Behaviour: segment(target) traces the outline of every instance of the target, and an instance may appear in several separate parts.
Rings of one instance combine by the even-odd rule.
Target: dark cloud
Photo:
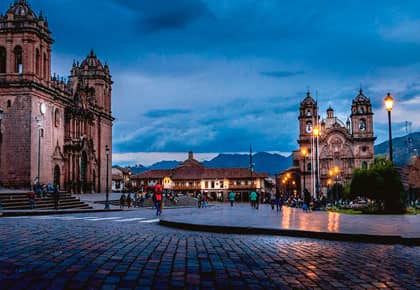
[[[163,0],[113,0],[117,3],[137,14],[141,30],[148,32],[154,32],[163,30],[180,29],[195,21],[203,16],[208,16],[211,14],[206,4],[199,0],[169,0],[171,1]]]
[[[182,114],[187,114],[191,111],[187,110],[181,109],[165,109],[159,110],[151,110],[145,113],[144,116],[148,118],[160,118],[177,115]]]
[[[298,75],[304,74],[304,71],[270,71],[268,72],[261,72],[261,75],[270,77],[279,78],[285,78]]]

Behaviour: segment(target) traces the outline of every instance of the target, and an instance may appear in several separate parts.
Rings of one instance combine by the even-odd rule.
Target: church
[[[108,65],[103,65],[92,50],[81,63],[74,61],[68,80],[51,75],[51,47],[54,41],[46,18],[40,12],[37,16],[25,0],[20,0],[13,3],[4,15],[0,14],[0,186],[19,188],[28,188],[37,178],[41,184],[58,184],[60,189],[75,192],[96,192],[105,191],[107,179],[111,183],[112,145],[112,128],[114,119],[111,110],[112,81]]]
[[[323,196],[327,197],[327,193],[334,184],[339,184],[343,186],[351,181],[353,171],[357,168],[366,168],[373,162],[374,154],[374,142],[376,138],[373,131],[373,113],[370,99],[364,95],[361,88],[358,95],[353,99],[348,118],[345,122],[338,118],[331,107],[327,109],[325,118],[321,118],[318,111],[318,104],[308,92],[306,98],[300,103],[299,118],[299,137],[298,141],[299,149],[293,152],[293,163],[295,170],[300,176],[300,189],[306,188],[316,198]]]

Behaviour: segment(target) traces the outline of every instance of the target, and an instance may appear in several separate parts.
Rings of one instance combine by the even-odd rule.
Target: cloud
[[[261,72],[261,75],[270,77],[279,78],[285,78],[302,74],[305,72],[303,71],[271,71],[269,72]]]
[[[163,109],[159,110],[159,109],[157,110],[151,110],[145,113],[144,116],[148,118],[160,118],[168,116],[172,116],[182,114],[187,114],[191,111],[183,109]]]
[[[206,4],[199,0],[173,0],[169,1],[163,0],[139,0],[135,1],[129,0],[114,0],[115,2],[137,14],[141,29],[147,32],[156,32],[164,30],[181,29],[192,23],[201,17],[207,15],[211,15]]]

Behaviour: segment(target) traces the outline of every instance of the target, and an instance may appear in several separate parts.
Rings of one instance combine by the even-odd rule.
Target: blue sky
[[[420,1],[290,1],[268,0],[117,0],[91,1],[71,0],[33,0],[29,3],[37,14],[41,8],[48,19],[55,43],[53,47],[53,71],[65,76],[69,74],[73,59],[82,60],[92,47],[101,60],[108,63],[114,79],[112,107],[115,120],[113,139],[114,162],[131,163],[152,163],[144,160],[140,152],[148,152],[159,159],[159,152],[185,152],[190,150],[201,153],[230,152],[245,152],[251,143],[255,151],[289,152],[297,148],[298,126],[298,106],[308,88],[318,99],[322,116],[330,104],[344,120],[350,113],[351,100],[357,95],[360,86],[372,101],[374,108],[375,133],[379,143],[387,139],[387,120],[382,100],[389,91],[395,96],[396,104],[393,113],[393,136],[405,135],[404,121],[412,121],[413,131],[420,130]],[[4,12],[8,5],[3,1],[0,6]]]

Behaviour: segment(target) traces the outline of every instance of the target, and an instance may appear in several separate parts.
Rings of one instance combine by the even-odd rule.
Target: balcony
[[[201,190],[201,186],[199,185],[194,185],[196,186],[190,185],[192,186],[180,185],[175,185],[173,188],[173,190],[185,191],[200,190]]]

